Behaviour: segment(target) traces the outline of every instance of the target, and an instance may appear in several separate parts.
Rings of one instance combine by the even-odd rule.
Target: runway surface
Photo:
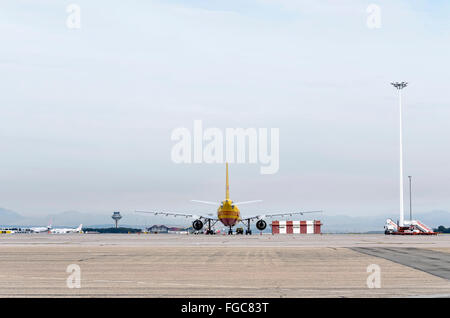
[[[450,296],[450,282],[447,275],[449,270],[450,236],[405,237],[378,235],[315,235],[279,236],[265,235],[241,236],[151,235],[119,234],[115,235],[81,234],[59,235],[37,234],[33,235],[0,235],[0,297],[52,297],[56,296],[97,297],[321,297],[379,297]],[[65,271],[70,263],[80,266],[81,288],[68,288],[66,282],[70,274]],[[372,263],[380,267],[380,288],[368,288],[367,281],[370,274],[367,270]],[[440,268],[441,274],[437,275],[436,268]]]
[[[413,248],[386,248],[354,247],[353,250],[370,255],[383,258],[388,260],[420,270],[445,279],[450,280],[450,253],[439,252],[434,250],[429,250]]]

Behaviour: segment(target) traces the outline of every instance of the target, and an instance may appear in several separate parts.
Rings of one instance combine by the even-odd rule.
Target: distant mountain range
[[[23,219],[23,217],[19,214],[16,212],[9,210],[1,208],[0,209],[0,224],[14,224],[17,222],[21,222]]]
[[[53,226],[62,227],[63,226],[73,227],[83,223],[83,227],[90,227],[105,228],[113,226],[114,222],[111,218],[112,213],[89,213],[74,211],[66,211],[61,213],[37,216],[25,216],[11,210],[0,208],[0,227],[13,226],[29,227],[34,226],[46,226],[51,222]],[[382,215],[363,217],[359,216],[333,215],[329,215],[325,214],[315,215],[315,217],[323,222],[322,232],[327,233],[351,233],[382,232],[386,218],[390,217],[395,221],[397,220],[396,215]],[[129,213],[122,213],[123,218],[119,222],[120,226],[139,228],[143,228],[158,224],[163,224],[171,226],[189,226],[191,223],[190,219],[180,218],[141,215],[133,212]],[[435,228],[441,225],[448,227],[450,226],[450,212],[444,211],[433,211],[426,213],[417,213],[413,217],[432,227]],[[306,217],[284,218],[297,220],[304,219],[313,219],[314,217]],[[254,225],[251,229],[256,233]],[[223,228],[220,224],[217,228]],[[270,231],[269,225],[266,231]]]
[[[24,227],[29,226],[45,226],[51,223],[54,226],[68,226],[72,227],[80,224],[89,225],[97,223],[101,223],[110,226],[114,223],[110,216],[113,214],[97,214],[85,213],[74,211],[67,211],[55,214],[31,216],[26,216],[10,210],[0,208],[0,226],[20,226]]]

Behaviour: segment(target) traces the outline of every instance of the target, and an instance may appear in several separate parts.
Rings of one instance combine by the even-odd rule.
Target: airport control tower
[[[115,222],[115,228],[118,228],[118,221],[123,217],[120,214],[120,212],[113,212],[112,218]]]

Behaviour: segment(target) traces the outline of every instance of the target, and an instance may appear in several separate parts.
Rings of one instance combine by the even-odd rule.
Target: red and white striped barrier
[[[273,221],[271,225],[272,227],[272,234],[321,234],[321,227],[322,223],[318,220],[312,221]]]

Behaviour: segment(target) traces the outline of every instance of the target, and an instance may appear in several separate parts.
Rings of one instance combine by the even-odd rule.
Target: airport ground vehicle
[[[432,229],[421,222],[417,220],[404,221],[403,226],[400,226],[391,219],[387,219],[385,226],[385,234],[388,235],[436,235],[437,233],[432,230]]]

